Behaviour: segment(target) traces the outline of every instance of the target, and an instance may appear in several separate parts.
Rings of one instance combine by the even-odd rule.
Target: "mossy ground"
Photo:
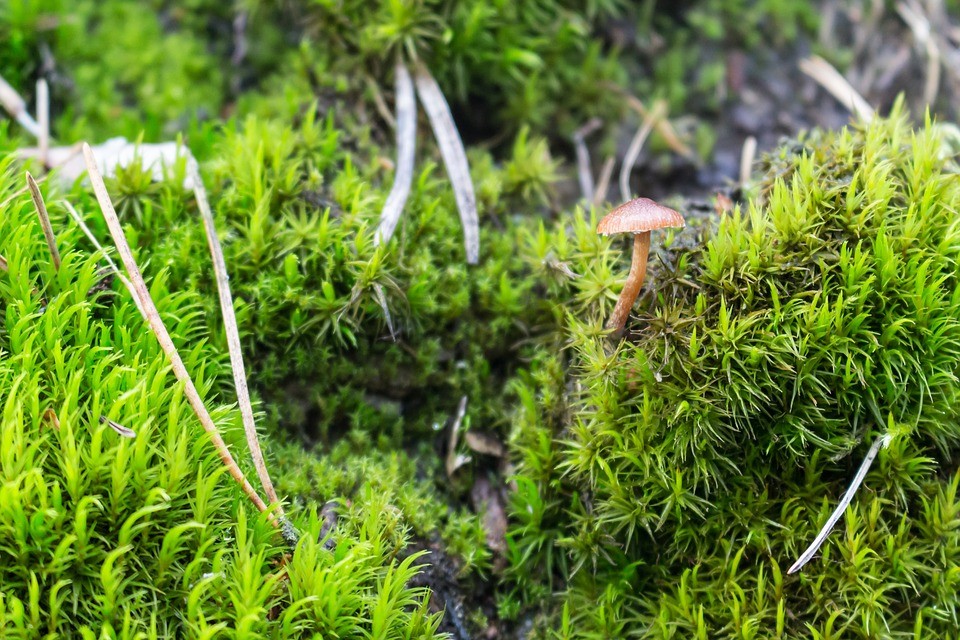
[[[615,2],[307,2],[246,4],[16,1],[0,9],[0,74],[23,90],[42,74],[53,86],[54,134],[62,143],[120,135],[152,141],[182,136],[199,159],[216,211],[270,468],[302,539],[289,550],[223,471],[129,295],[118,283],[102,293],[102,259],[57,202],[66,197],[103,241],[107,229],[87,185],[44,184],[65,264],[55,272],[22,181],[23,163],[7,155],[0,170],[0,253],[10,265],[0,276],[0,460],[0,635],[7,637],[285,637],[426,638],[438,635],[564,638],[675,637],[951,637],[958,625],[953,596],[960,559],[957,449],[960,363],[960,186],[950,141],[940,127],[911,128],[902,112],[871,127],[806,136],[766,158],[764,172],[736,212],[699,220],[664,241],[622,344],[601,335],[628,261],[623,244],[594,234],[599,209],[584,210],[563,197],[565,139],[592,116],[610,123],[592,150],[610,153],[627,110],[611,86],[662,98],[673,112],[723,113],[724,65],[703,63],[735,41],[751,52],[771,33],[790,43],[817,25],[808,2],[693,3],[688,11]],[[195,202],[176,175],[157,184],[133,168],[107,182],[163,318],[224,435],[250,476],[206,243]],[[376,248],[373,234],[393,175],[393,134],[376,105],[389,100],[396,57],[432,68],[468,140],[468,154],[481,213],[481,262],[468,268],[452,190],[430,137],[420,136],[413,190],[393,241]],[[784,574],[834,506],[873,436],[894,435],[822,556],[797,577]],[[505,442],[504,458],[457,446],[471,460],[451,474],[445,468],[450,427],[462,397],[468,399],[461,429]],[[708,159],[715,131],[680,119],[677,128]],[[493,543],[484,499],[504,503],[509,527]],[[4,156],[29,141],[4,120],[0,148]],[[665,140],[654,138],[647,162],[672,167]],[[102,415],[137,431],[129,442],[99,422]]]

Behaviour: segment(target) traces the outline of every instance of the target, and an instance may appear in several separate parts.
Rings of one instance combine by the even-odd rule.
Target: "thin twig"
[[[616,161],[614,156],[610,156],[606,160],[601,170],[592,202],[596,206],[602,205],[606,200],[608,191]]]
[[[414,85],[408,70],[402,62],[398,62],[395,73],[397,160],[394,181],[381,213],[380,224],[374,239],[375,246],[389,241],[395,230],[409,195],[412,182],[415,157],[416,133],[416,101]]]
[[[13,117],[16,121],[35,137],[39,137],[40,133],[39,126],[36,121],[32,118],[26,108],[26,104],[22,97],[18,94],[14,88],[0,76],[0,103]]]
[[[797,573],[815,555],[851,502],[857,490],[866,476],[872,463],[882,446],[889,441],[885,434],[877,437],[864,459],[855,476],[840,502],[809,547],[805,550],[794,564],[788,569],[787,574]]]
[[[739,182],[742,187],[749,182],[751,175],[753,162],[756,154],[757,146],[757,141],[754,136],[750,136],[745,139],[742,149],[739,172]]]
[[[283,511],[265,463],[258,437],[247,382],[238,328],[224,255],[216,230],[214,219],[199,171],[191,171],[195,195],[203,222],[212,259],[222,313],[235,386],[246,437],[254,465],[270,504],[276,506],[279,515],[283,517]]]
[[[479,226],[476,199],[465,150],[448,105],[437,83],[426,67],[422,64],[417,67],[415,79],[417,91],[429,119],[453,188],[463,228],[467,264],[476,264],[479,260]]]
[[[57,247],[56,240],[47,210],[38,186],[32,175],[26,171],[26,181],[43,230],[50,253],[56,270],[59,271],[61,263],[61,258]]]
[[[50,138],[49,113],[49,92],[47,83],[45,79],[41,78],[37,81],[36,90],[36,104],[38,125],[39,129],[38,144],[40,152],[40,159],[44,166],[48,166],[48,157]]]
[[[645,117],[641,126],[636,133],[631,142],[625,155],[620,175],[620,182],[621,198],[625,202],[631,199],[632,195],[629,185],[629,179],[636,161],[644,143],[652,130],[656,122],[660,120],[665,109],[665,103],[659,101],[650,113]]]
[[[85,142],[83,151],[91,183],[107,224],[123,263],[130,277],[131,294],[139,298],[148,323],[171,364],[175,376],[184,386],[184,393],[203,427],[209,435],[217,452],[233,478],[240,484],[244,492],[263,513],[269,508],[247,480],[232,456],[217,427],[206,408],[158,312],[133,255],[107,191],[91,148]],[[276,526],[281,525],[274,515],[268,512],[269,519]]]
[[[589,151],[585,142],[585,138],[602,126],[602,121],[598,118],[593,118],[573,133],[573,139],[576,155],[579,183],[583,200],[587,203],[591,203],[594,198],[594,186]]]
[[[800,70],[813,79],[825,89],[858,118],[866,122],[872,121],[876,115],[875,111],[866,101],[850,84],[845,77],[824,59],[818,56],[813,56],[799,62]]]

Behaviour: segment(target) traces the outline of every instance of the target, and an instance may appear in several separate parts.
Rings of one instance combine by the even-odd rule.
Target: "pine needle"
[[[393,185],[382,210],[380,224],[374,240],[375,246],[389,241],[394,232],[408,198],[413,178],[416,138],[416,99],[413,81],[406,67],[402,62],[398,62],[395,73],[397,160]]]
[[[248,388],[238,328],[224,255],[216,230],[214,219],[199,171],[194,171],[192,176],[194,192],[204,225],[214,269],[235,386],[246,437],[254,465],[267,497],[271,505],[275,505],[280,516],[284,514],[265,463],[259,441]]]
[[[29,172],[26,172],[26,181],[43,230],[44,235],[56,270],[59,271],[61,263],[61,258],[57,247],[55,235],[50,220],[48,213],[37,183]]]
[[[217,452],[233,478],[240,484],[244,492],[262,513],[267,511],[267,506],[247,480],[232,456],[203,402],[157,310],[133,255],[107,191],[91,148],[85,142],[83,149],[91,183],[117,249],[130,278],[131,294],[140,300],[140,306],[150,327],[171,364],[175,376],[184,386],[184,393],[203,427],[209,435]],[[272,513],[267,513],[270,520],[276,527],[281,525]]]
[[[850,84],[845,77],[824,59],[818,56],[813,56],[799,62],[800,70],[813,79],[825,89],[858,118],[866,122],[870,122],[876,117],[876,113],[866,101]]]
[[[415,80],[417,92],[426,112],[439,147],[447,172],[452,184],[463,227],[467,264],[476,264],[479,260],[479,226],[476,199],[465,150],[448,105],[437,83],[425,66],[421,65],[417,68]]]
[[[830,516],[810,546],[805,550],[794,564],[788,569],[787,573],[792,574],[801,570],[812,558],[823,544],[842,515],[851,502],[856,492],[866,476],[882,445],[888,441],[888,436],[880,435],[874,442],[863,461],[854,478],[837,507]]]

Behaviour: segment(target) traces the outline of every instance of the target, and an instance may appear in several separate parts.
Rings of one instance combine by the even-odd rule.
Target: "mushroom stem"
[[[651,233],[647,231],[634,234],[634,246],[630,271],[625,282],[615,307],[607,323],[607,329],[613,330],[618,334],[624,327],[627,319],[634,303],[637,298],[642,287],[646,272]]]

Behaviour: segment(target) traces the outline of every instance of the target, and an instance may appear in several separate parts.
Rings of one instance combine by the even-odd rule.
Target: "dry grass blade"
[[[632,195],[629,185],[629,179],[636,161],[645,142],[656,123],[662,119],[666,107],[663,102],[658,102],[654,108],[644,119],[641,126],[631,141],[627,151],[621,168],[620,179],[621,198],[625,202],[631,199]]]
[[[881,435],[874,442],[857,472],[853,480],[836,508],[809,547],[805,550],[794,564],[788,569],[787,573],[792,574],[802,569],[817,552],[849,505],[868,472],[871,465],[883,444],[888,441],[886,436]]]
[[[49,118],[49,92],[47,82],[42,78],[37,81],[36,90],[36,98],[37,118],[39,130],[38,143],[41,161],[46,167],[50,141]]]
[[[866,101],[834,67],[824,59],[818,56],[814,56],[801,60],[799,64],[801,71],[817,82],[858,118],[866,122],[872,121],[876,116],[875,111]]]
[[[741,186],[746,185],[750,179],[752,171],[752,167],[756,153],[757,147],[757,141],[755,137],[749,136],[745,140],[742,148],[739,171],[739,181]]]
[[[459,440],[459,434],[466,410],[468,400],[467,396],[462,396],[458,406],[457,413],[452,425],[448,442],[448,449],[445,463],[445,467],[448,477],[452,478],[456,471],[465,464],[470,461],[470,457],[462,454],[458,454],[456,450]]]
[[[605,161],[600,173],[592,202],[596,206],[601,206],[606,200],[616,160],[614,156],[610,156]]]
[[[598,118],[593,118],[575,132],[573,136],[577,163],[578,179],[583,200],[588,203],[594,202],[594,186],[589,151],[586,144],[585,138],[602,126],[602,121]]]
[[[395,342],[397,341],[396,333],[394,327],[391,313],[390,313],[383,287],[378,283],[373,283],[373,287],[376,299],[384,314],[385,318],[392,340]]]
[[[39,137],[40,133],[40,129],[38,124],[30,115],[26,109],[26,104],[22,97],[0,76],[0,103],[13,117],[16,121],[35,137]]]
[[[376,245],[388,242],[393,235],[409,195],[412,182],[415,157],[416,133],[416,99],[413,81],[405,65],[401,61],[396,68],[396,121],[397,155],[396,170],[393,185],[382,210],[380,222],[374,241]]]
[[[258,437],[249,393],[238,328],[224,255],[216,230],[214,219],[203,183],[198,171],[194,171],[192,177],[194,192],[202,218],[212,259],[224,324],[234,381],[246,437],[254,465],[267,497],[271,505],[276,505],[278,514],[282,516],[283,512],[264,460]]]
[[[453,188],[462,223],[468,264],[476,264],[479,260],[479,225],[475,193],[464,147],[447,103],[436,81],[425,67],[421,65],[417,68],[415,80],[417,91],[429,119]]]
[[[923,97],[924,105],[931,105],[939,92],[940,78],[941,52],[934,37],[929,19],[924,15],[923,8],[917,2],[898,2],[896,6],[897,12],[911,30],[918,45],[924,49],[927,57],[927,67]]]
[[[267,506],[247,480],[232,456],[203,402],[156,308],[135,260],[105,186],[92,150],[88,144],[83,144],[83,151],[91,183],[112,236],[128,274],[132,295],[140,300],[140,307],[163,350],[170,362],[175,376],[184,386],[184,393],[203,427],[209,435],[220,457],[232,476],[241,486],[246,494],[261,511],[267,511]],[[279,526],[279,522],[272,514],[268,514],[272,523]]]
[[[26,181],[41,224],[48,247],[56,270],[59,270],[61,263],[61,258],[57,247],[56,240],[47,210],[37,183],[29,172],[26,172]]]
[[[7,272],[9,269],[8,264],[5,258],[1,255],[0,256],[0,270]]]
[[[669,147],[676,153],[687,158],[694,158],[695,155],[691,148],[681,141],[669,120],[664,117],[655,123],[655,129]],[[610,89],[616,91],[626,100],[627,104],[643,118],[649,117],[651,112],[646,107],[641,100],[632,95],[625,92],[621,87],[614,85],[608,85]]]

